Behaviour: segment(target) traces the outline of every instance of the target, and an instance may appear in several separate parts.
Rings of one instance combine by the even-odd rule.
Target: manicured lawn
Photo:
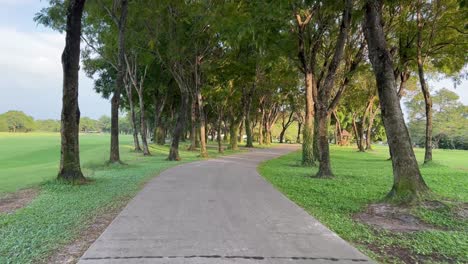
[[[140,154],[131,152],[131,138],[126,136],[121,137],[121,152],[123,161],[128,165],[104,166],[108,153],[108,135],[81,135],[82,163],[86,176],[93,181],[88,184],[79,186],[66,185],[58,183],[54,180],[57,168],[59,134],[23,134],[21,135],[0,135],[0,185],[3,191],[13,191],[25,187],[39,185],[41,191],[37,198],[27,206],[11,214],[0,214],[0,263],[35,263],[45,258],[63,245],[73,240],[90,223],[100,214],[120,206],[133,197],[145,182],[167,168],[182,163],[166,161],[168,147],[152,146],[151,150],[154,156],[150,157],[144,157]],[[181,151],[181,156],[184,162],[198,160],[198,152]],[[213,157],[217,155],[216,148],[210,147],[208,153]],[[226,150],[226,154],[233,153]],[[181,150],[187,147],[182,145]]]
[[[60,154],[60,135],[57,133],[0,133],[0,194],[7,192],[13,192],[17,190],[36,185],[48,180],[54,179],[58,170]],[[109,156],[109,145],[110,139],[109,135],[93,134],[82,134],[80,138],[81,161],[85,171],[89,167],[103,164]],[[129,152],[132,142],[132,137],[124,135],[120,137],[122,148],[121,155],[124,160],[133,158],[133,153]]]
[[[454,151],[434,150],[435,163],[420,167],[428,186],[443,200],[452,202],[446,202],[448,206],[437,210],[421,209],[414,209],[414,213],[427,223],[435,226],[436,230],[407,233],[402,233],[379,231],[356,221],[352,216],[361,211],[369,204],[381,201],[390,189],[392,184],[392,175],[391,162],[386,160],[388,156],[388,149],[380,146],[374,151],[367,153],[359,153],[352,147],[332,147],[332,166],[336,177],[332,179],[318,179],[311,177],[318,169],[299,166],[301,153],[297,152],[263,163],[259,169],[260,173],[277,188],[299,205],[345,239],[357,246],[372,257],[385,262],[401,261],[383,252],[391,252],[397,249],[414,256],[418,255],[419,260],[424,259],[428,262],[455,262],[464,263],[468,262],[468,220],[455,216],[456,205],[461,202],[468,203],[468,151]],[[418,161],[423,159],[423,150],[417,149]]]

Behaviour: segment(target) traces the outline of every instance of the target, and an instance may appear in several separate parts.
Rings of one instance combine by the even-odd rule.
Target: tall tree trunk
[[[314,83],[313,76],[312,72],[305,72],[305,90],[306,104],[304,125],[303,132],[302,155],[302,165],[307,166],[315,166],[315,162],[313,146],[314,136],[314,112],[315,110],[313,96],[313,87]]]
[[[237,138],[238,134],[238,129],[239,125],[238,122],[236,122],[234,117],[231,117],[231,121],[229,126],[230,136],[229,141],[230,139],[230,146],[231,150],[237,150],[238,148],[238,142]]]
[[[206,143],[206,129],[205,124],[206,124],[205,120],[205,116],[203,106],[203,101],[202,95],[200,89],[197,89],[196,95],[197,99],[198,110],[200,131],[200,156],[205,158],[209,156],[208,155]]]
[[[141,152],[142,150],[139,143],[138,134],[138,130],[136,122],[136,118],[135,109],[133,102],[133,86],[128,82],[130,81],[126,78],[125,77],[124,86],[126,90],[127,96],[127,98],[129,103],[130,113],[130,120],[133,131],[134,151],[137,152]]]
[[[325,108],[318,107],[316,114],[316,116],[318,123],[317,145],[319,150],[319,170],[316,177],[325,178],[334,177],[331,169],[330,156],[328,137],[328,116],[327,109]]]
[[[177,161],[181,160],[179,154],[179,144],[180,140],[184,133],[185,129],[186,117],[188,109],[189,101],[189,97],[188,90],[184,88],[180,88],[181,92],[181,99],[179,112],[176,124],[174,128],[170,150],[168,160],[173,161]],[[181,85],[179,82],[179,86]]]
[[[219,114],[217,122],[217,137],[218,149],[218,153],[222,153],[224,152],[222,142],[221,134],[223,129],[222,126],[223,115],[223,111],[222,107],[219,108],[222,108],[218,111],[219,113]]]
[[[328,67],[328,71],[322,86],[318,89],[317,104],[318,130],[318,143],[317,145],[319,149],[319,169],[316,176],[321,178],[334,177],[331,169],[329,145],[328,139],[329,111],[332,90],[334,85],[335,75],[343,56],[351,19],[352,0],[346,0],[339,32],[335,46],[333,57]]]
[[[140,114],[140,126],[141,130],[140,134],[141,134],[143,149],[143,155],[147,156],[151,155],[148,144],[147,139],[147,129],[145,115],[145,111],[144,100],[142,91],[140,91],[139,94]]]
[[[251,148],[253,147],[253,140],[251,118],[250,111],[251,113],[251,106],[253,94],[252,94],[255,89],[255,84],[249,92],[245,101],[245,121],[246,141],[246,147]]]
[[[243,141],[243,137],[244,123],[242,120],[239,127],[238,138],[238,142],[240,145]]]
[[[372,111],[369,118],[369,122],[366,133],[366,150],[372,150],[372,130],[375,118],[378,112],[379,108],[378,106],[376,109]]]
[[[62,55],[63,79],[62,114],[61,115],[61,153],[60,166],[57,179],[75,183],[85,182],[86,180],[82,173],[80,165],[79,140],[79,130],[80,112],[78,103],[79,77],[80,46],[81,36],[81,22],[85,0],[70,0],[67,11],[66,36],[65,47]]]
[[[417,16],[418,31],[417,34],[417,58],[418,72],[420,83],[421,89],[424,96],[425,104],[426,123],[425,138],[425,150],[424,163],[426,164],[432,161],[432,126],[432,101],[431,97],[430,92],[425,79],[424,68],[424,59],[422,53],[422,37],[423,23],[421,20],[421,10],[422,1],[420,0],[418,1]]]
[[[139,143],[138,134],[138,130],[136,122],[136,116],[134,107],[133,102],[128,104],[130,104],[131,123],[133,130],[134,149],[135,152],[141,152],[142,150]],[[131,100],[130,97],[129,100]]]
[[[353,113],[352,124],[353,122],[353,129],[356,139],[356,145],[357,147],[359,152],[365,152],[365,150],[363,144],[363,134],[362,136],[363,130],[363,120],[362,120],[359,122],[360,123],[356,122],[356,113]]]
[[[155,112],[154,119],[154,127],[153,138],[154,143],[161,145],[161,141],[163,146],[165,142],[164,143],[165,138],[163,136],[163,140],[161,140],[161,135],[165,133],[163,132],[164,128],[162,128],[161,123],[161,115],[165,107],[166,100],[168,95],[164,95],[163,99],[159,102],[156,94],[153,95],[154,111]]]
[[[251,124],[250,115],[247,115],[245,120],[246,140],[246,147],[251,148],[253,147],[253,140],[252,129]]]
[[[196,101],[194,97],[191,104],[191,122],[190,139],[191,143],[188,149],[188,150],[193,151],[197,150],[196,149],[197,141],[197,134],[196,115],[196,110],[197,106],[196,105]]]
[[[298,131],[296,139],[296,143],[301,143],[300,135],[301,135],[302,122],[298,122]]]
[[[373,67],[376,79],[383,120],[392,157],[392,161],[394,180],[393,186],[387,197],[396,201],[407,203],[417,200],[424,196],[429,190],[421,175],[414,153],[408,131],[405,124],[397,93],[395,89],[395,79],[393,73],[393,62],[390,54],[388,50],[382,24],[382,1],[368,0],[365,6],[365,36],[368,44],[369,52],[369,57]]]
[[[262,106],[261,109],[261,116],[259,122],[259,126],[258,130],[259,136],[257,137],[259,137],[258,141],[259,145],[263,145],[264,143],[264,137],[263,133],[264,133],[263,129],[264,125],[264,120],[265,112]]]
[[[336,133],[336,137],[335,141],[336,145],[340,145],[340,143],[342,136],[342,130],[340,121],[337,115],[336,110],[333,110],[332,113],[335,119],[336,129],[335,127]]]
[[[119,117],[120,97],[122,89],[124,86],[123,77],[124,79],[125,65],[125,32],[127,16],[128,8],[128,0],[120,0],[121,5],[120,18],[118,22],[118,69],[116,81],[115,88],[111,102],[111,135],[110,158],[109,163],[121,163],[120,159],[119,144]]]

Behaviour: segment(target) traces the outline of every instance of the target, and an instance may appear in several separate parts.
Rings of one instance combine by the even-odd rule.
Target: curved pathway
[[[143,189],[125,208],[80,259],[79,264],[114,263],[220,264],[229,263],[247,264],[268,263],[274,264],[287,263],[295,264],[314,263],[372,263],[368,258],[321,224],[315,219],[276,190],[257,173],[257,166],[262,161],[276,157],[297,149],[293,144],[267,149],[256,149],[250,152],[215,159],[184,164],[167,170],[147,184]]]

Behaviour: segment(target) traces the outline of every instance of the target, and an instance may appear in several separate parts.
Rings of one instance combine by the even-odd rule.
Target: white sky
[[[0,92],[0,113],[10,110],[21,110],[37,119],[55,118],[60,119],[61,103],[62,73],[60,57],[64,44],[64,36],[49,29],[36,25],[33,21],[34,14],[47,5],[47,1],[29,0],[0,0]],[[81,71],[80,76],[80,91],[79,102],[82,115],[97,118],[103,115],[110,115],[110,103],[94,92],[92,80],[88,78]],[[468,84],[466,80],[455,89],[451,80],[445,79],[439,81],[429,80],[430,88],[437,89],[445,87],[459,94],[463,103],[468,105]]]

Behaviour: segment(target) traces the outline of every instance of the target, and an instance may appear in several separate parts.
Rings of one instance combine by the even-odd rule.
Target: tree
[[[86,180],[81,170],[80,164],[79,141],[79,132],[80,112],[78,104],[78,77],[80,57],[80,50],[82,19],[85,0],[70,0],[67,9],[65,49],[62,54],[63,78],[63,91],[62,102],[61,125],[61,153],[60,166],[58,175],[58,179],[70,182],[77,183],[83,182]]]
[[[120,99],[121,93],[124,87],[125,63],[125,33],[128,9],[128,0],[113,0],[115,1],[119,1],[120,5],[120,16],[117,16],[117,4],[114,2],[112,10],[107,8],[106,9],[118,29],[118,49],[117,72],[115,87],[111,101],[111,133],[110,154],[109,163],[123,163],[120,161],[119,140],[119,115]]]
[[[111,120],[109,116],[103,115],[98,120],[98,126],[101,132],[105,132],[106,133],[110,132],[111,122]]]
[[[383,120],[388,140],[392,161],[394,180],[393,186],[387,197],[390,199],[406,203],[412,202],[422,198],[430,191],[422,177],[416,160],[407,128],[405,124],[397,93],[393,69],[393,62],[388,49],[382,25],[382,1],[367,0],[365,7],[365,18],[364,29],[369,51],[369,57],[375,74],[380,102]]]
[[[33,130],[35,127],[35,123],[32,117],[25,114],[24,112],[20,111],[16,111],[12,110],[7,112],[0,115],[0,121],[5,125],[2,125],[7,127],[2,131],[19,132],[17,131],[27,132]]]
[[[455,93],[447,89],[440,89],[434,93],[432,97],[433,105],[433,116],[434,124],[433,129],[432,146],[435,148],[439,148],[448,147],[450,144],[441,143],[441,140],[460,142],[457,146],[453,145],[452,148],[463,148],[463,143],[468,141],[465,130],[468,125],[468,120],[466,117],[467,109],[468,107],[459,102],[459,96]],[[425,123],[426,117],[424,97],[421,92],[416,92],[405,104],[409,112],[409,129],[412,140],[416,144],[420,146],[425,146]]]

